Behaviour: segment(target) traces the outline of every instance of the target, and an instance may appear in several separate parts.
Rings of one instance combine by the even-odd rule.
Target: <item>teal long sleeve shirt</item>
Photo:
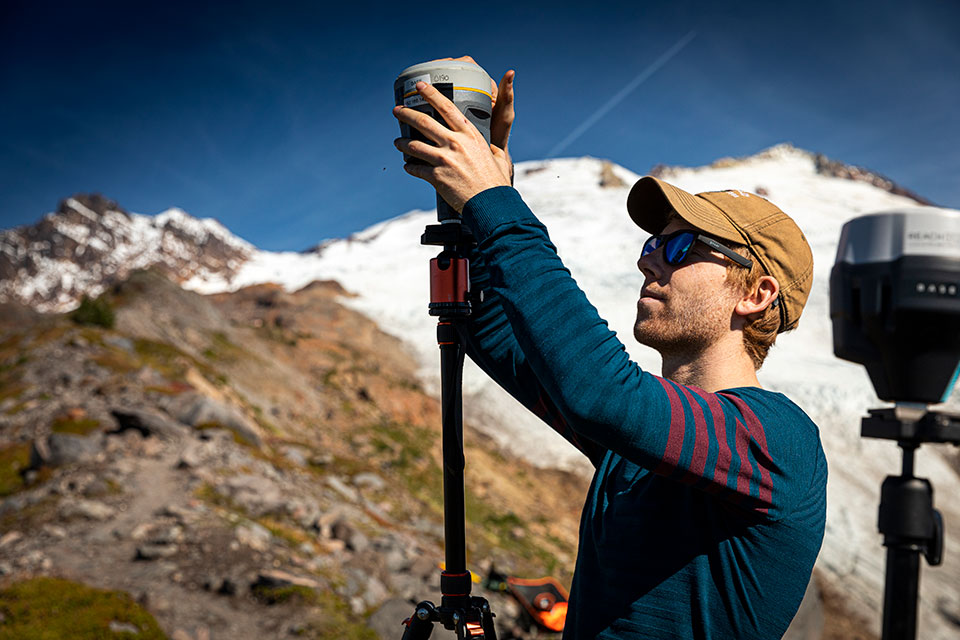
[[[647,638],[780,638],[798,609],[824,536],[827,467],[816,424],[784,395],[749,386],[711,393],[648,373],[628,358],[624,346],[584,295],[559,258],[545,228],[511,187],[496,187],[474,196],[464,207],[463,222],[473,230],[479,245],[471,253],[471,286],[486,293],[463,331],[468,355],[501,386],[583,452],[593,463],[595,471],[581,517],[579,547],[564,640]]]

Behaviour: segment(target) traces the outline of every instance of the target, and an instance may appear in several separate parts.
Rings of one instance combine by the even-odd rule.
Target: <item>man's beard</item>
[[[704,350],[730,331],[730,308],[716,299],[717,292],[708,300],[706,295],[701,299],[685,301],[679,308],[662,300],[651,310],[648,306],[639,305],[634,330],[634,336],[638,342],[656,350],[664,357],[679,357],[694,356]]]

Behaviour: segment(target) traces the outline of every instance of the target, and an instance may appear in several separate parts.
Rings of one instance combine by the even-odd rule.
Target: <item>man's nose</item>
[[[649,253],[640,257],[637,262],[637,266],[643,275],[649,278],[658,279],[663,272],[662,254],[663,254],[662,248],[657,248]]]

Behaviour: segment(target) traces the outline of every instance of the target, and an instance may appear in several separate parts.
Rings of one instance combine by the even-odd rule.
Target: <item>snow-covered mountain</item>
[[[921,208],[922,200],[875,174],[838,163],[784,144],[745,159],[725,159],[702,168],[656,168],[658,176],[690,192],[735,188],[763,194],[796,219],[810,241],[815,257],[814,286],[798,329],[780,337],[759,375],[764,387],[785,393],[817,421],[830,465],[826,538],[818,562],[818,570],[879,630],[885,555],[876,526],[880,484],[886,475],[900,473],[900,451],[893,442],[861,439],[859,423],[867,408],[880,405],[863,367],[834,358],[828,308],[828,283],[843,222],[868,212]],[[438,369],[434,319],[428,316],[428,261],[438,250],[418,244],[425,226],[436,222],[434,211],[413,211],[373,226],[349,238],[328,242],[313,253],[263,253],[232,237],[212,221],[184,223],[182,228],[199,228],[207,241],[226,246],[223,268],[195,256],[187,267],[170,267],[182,285],[206,294],[258,283],[275,282],[293,290],[319,279],[335,279],[357,296],[343,301],[376,320],[381,328],[404,339],[419,362],[424,380],[436,389]],[[530,207],[547,225],[561,256],[589,298],[624,342],[633,359],[650,371],[660,372],[659,356],[631,339],[635,305],[643,279],[635,264],[645,235],[627,216],[625,204],[629,188],[639,176],[626,169],[593,158],[523,163],[517,166],[517,187]],[[948,459],[945,446],[926,445],[917,454],[917,474],[934,482],[937,507],[943,512],[947,530],[943,565],[923,568],[919,638],[957,638],[960,615],[960,477]],[[587,463],[577,452],[467,363],[465,370],[465,416],[505,445],[538,464],[586,470]],[[170,213],[164,223],[130,214],[116,222],[153,234],[150,247],[135,251],[140,267],[150,252],[165,241],[178,249],[160,253],[169,257],[190,248],[191,240],[172,234],[175,221]],[[26,291],[79,291],[79,285],[53,284],[24,277],[16,282]],[[7,232],[0,236],[0,302],[9,294],[2,259],[12,245]],[[102,252],[105,266],[132,259],[129,248],[127,254]],[[66,261],[61,263],[75,283],[86,281]],[[955,389],[948,407],[960,409],[960,389]]]
[[[174,207],[153,217],[128,213],[116,203],[99,195],[76,195],[61,202],[57,210],[45,216],[39,223],[0,232],[0,301],[16,301],[43,311],[63,311],[75,306],[82,295],[98,295],[110,282],[125,278],[130,271],[151,266],[161,269],[177,282],[197,277],[228,277],[255,251],[255,247],[231,234],[227,229],[212,219],[199,220]]]

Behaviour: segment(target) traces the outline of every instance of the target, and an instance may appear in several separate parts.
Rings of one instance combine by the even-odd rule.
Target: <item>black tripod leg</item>
[[[484,640],[497,640],[496,630],[494,623],[494,616],[488,603],[484,601],[480,608],[481,612],[481,624],[484,634]]]
[[[429,602],[421,602],[416,608],[414,615],[405,622],[406,627],[401,640],[427,640],[430,636],[434,627],[434,623],[438,617],[437,612],[433,604]]]
[[[919,590],[920,564],[920,552],[915,549],[887,547],[886,572],[882,633],[883,640],[912,640],[916,639],[917,621],[917,609]]]

